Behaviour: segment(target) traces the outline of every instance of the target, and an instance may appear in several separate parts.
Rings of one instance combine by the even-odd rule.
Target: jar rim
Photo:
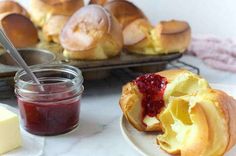
[[[49,85],[61,85],[66,83],[70,81],[78,83],[76,84],[82,87],[83,79],[82,73],[80,69],[70,65],[62,64],[41,64],[39,65],[35,65],[29,66],[32,72],[40,72],[52,70],[52,69],[56,71],[62,71],[62,69],[65,69],[65,72],[67,72],[74,75],[75,76],[74,78],[70,80],[53,83],[52,84],[48,83],[46,84]],[[17,71],[14,77],[15,84],[16,83],[22,83],[26,85],[42,86],[44,84],[38,84],[32,81],[26,81],[19,78],[27,74],[24,70],[25,69],[19,69],[21,70]],[[57,68],[63,68],[61,69],[55,69]],[[77,80],[78,82],[75,81]]]

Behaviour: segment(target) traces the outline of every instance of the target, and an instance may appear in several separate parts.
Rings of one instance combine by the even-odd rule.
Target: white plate
[[[171,156],[165,152],[159,148],[159,147],[156,143],[156,137],[158,133],[146,133],[137,131],[133,126],[129,124],[129,123],[123,115],[121,118],[120,125],[122,133],[122,134],[128,143],[138,152],[142,155],[145,156]],[[218,89],[222,90],[226,92],[230,95],[234,97],[236,97],[236,86],[232,85],[212,84],[211,83],[212,88]],[[236,147],[235,147],[229,151],[225,156],[235,156],[236,154]]]

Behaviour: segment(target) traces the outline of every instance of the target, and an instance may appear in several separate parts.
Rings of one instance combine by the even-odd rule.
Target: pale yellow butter
[[[19,122],[18,118],[16,114],[10,111],[5,108],[0,106],[0,155],[2,154],[10,151],[21,146],[22,143],[20,133]]]
[[[143,121],[147,126],[152,126],[156,124],[159,124],[161,122],[155,117],[151,117],[147,115],[146,115]]]

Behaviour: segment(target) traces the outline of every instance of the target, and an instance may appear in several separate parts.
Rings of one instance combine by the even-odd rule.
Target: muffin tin
[[[27,48],[25,49],[19,49],[19,51],[21,55],[28,65],[45,64],[67,64],[72,65],[79,68],[84,72],[92,71],[105,70],[121,68],[133,67],[137,67],[151,65],[164,64],[174,60],[178,59],[183,55],[180,53],[174,53],[162,55],[158,55],[148,56],[142,55],[130,54],[126,52],[122,52],[121,55],[110,59],[104,60],[91,61],[77,60],[69,60],[64,57],[61,51],[46,50],[37,48]],[[4,52],[0,55],[0,77],[5,77],[14,76],[15,73],[19,68],[12,58],[10,57],[8,53]]]

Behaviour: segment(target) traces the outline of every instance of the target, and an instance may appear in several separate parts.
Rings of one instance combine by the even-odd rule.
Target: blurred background
[[[236,29],[236,10],[235,8],[236,4],[236,0],[228,0],[224,1],[220,0],[197,0],[199,1],[193,0],[156,0],[130,0],[138,6],[139,6],[152,22],[154,24],[161,20],[165,20],[174,19],[184,20],[188,21],[191,26],[193,34],[212,34],[221,37],[229,37],[234,38],[236,35],[235,27]],[[18,0],[18,2],[23,3],[26,8],[29,3],[29,0]],[[84,1],[87,2],[87,0]]]

